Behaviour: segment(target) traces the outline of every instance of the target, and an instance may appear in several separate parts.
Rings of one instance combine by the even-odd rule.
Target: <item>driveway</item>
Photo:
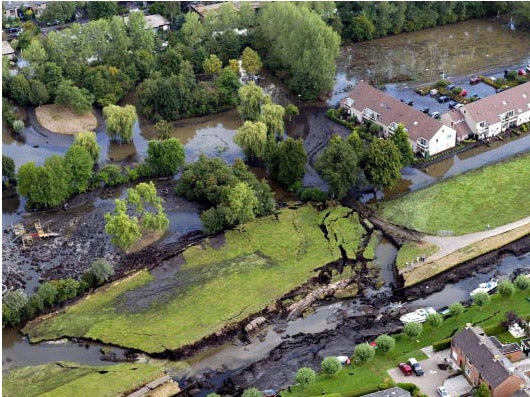
[[[445,358],[449,359],[450,355],[450,349],[437,352],[433,352],[432,347],[423,348],[422,350],[430,357],[419,362],[424,371],[424,375],[419,377],[414,375],[410,376],[404,376],[397,366],[396,362],[396,367],[388,371],[389,374],[395,382],[412,383],[417,385],[420,389],[422,393],[430,397],[434,397],[438,396],[436,389],[442,385],[449,376],[456,372],[452,370],[440,370],[436,365],[443,363]]]

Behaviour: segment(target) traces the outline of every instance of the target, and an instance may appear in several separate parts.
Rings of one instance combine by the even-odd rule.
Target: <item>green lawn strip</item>
[[[150,353],[176,349],[195,342],[220,330],[228,324],[234,323],[264,309],[275,300],[315,275],[314,269],[340,257],[340,250],[330,248],[319,227],[319,213],[309,205],[293,210],[288,208],[280,213],[278,222],[273,216],[260,219],[245,226],[244,232],[232,231],[225,233],[225,244],[219,248],[213,248],[207,243],[192,247],[183,253],[185,263],[174,278],[176,283],[193,278],[192,283],[165,290],[169,296],[160,297],[160,303],[155,302],[150,308],[141,310],[124,310],[122,301],[124,297],[112,290],[104,291],[69,308],[64,313],[24,329],[32,339],[52,339],[62,335],[87,337],[108,343],[139,349]],[[138,295],[148,286],[144,283],[132,287]],[[358,219],[351,216],[347,219],[353,224],[350,229],[357,229]]]
[[[417,243],[419,242],[410,242],[406,241],[400,248],[397,255],[396,260],[396,265],[398,269],[406,268],[406,263],[416,262],[418,257],[424,256],[427,257],[437,252],[440,249],[435,245],[425,242]]]
[[[345,366],[339,374],[332,378],[322,373],[318,374],[316,382],[305,389],[298,386],[291,387],[291,392],[282,391],[282,395],[293,397],[307,397],[321,395],[324,389],[326,394],[337,393],[346,397],[358,396],[393,386],[394,384],[387,372],[390,368],[395,368],[400,362],[404,362],[411,357],[421,360],[427,358],[420,348],[434,344],[433,343],[452,336],[459,330],[463,329],[467,323],[496,330],[501,329],[496,325],[505,320],[505,314],[510,310],[521,316],[530,315],[530,303],[524,299],[530,295],[530,291],[517,291],[511,298],[503,298],[497,294],[493,295],[490,302],[482,307],[474,305],[466,309],[462,315],[454,318],[450,317],[445,319],[440,327],[434,328],[424,324],[424,332],[417,338],[410,338],[402,334],[392,335],[396,340],[396,346],[392,351],[384,355],[377,352],[373,360],[360,365],[353,363],[349,366]],[[512,341],[503,330],[499,335],[499,339],[505,342]],[[348,346],[344,348],[352,352],[355,346]]]
[[[390,201],[382,203],[380,213],[382,217],[393,223],[416,230],[432,234],[448,232],[458,235],[484,230],[487,225],[493,228],[524,218],[530,214],[530,202],[527,198],[530,181],[530,155],[526,154],[507,161],[502,162],[457,176]]]
[[[366,231],[359,221],[358,213],[354,212],[350,209],[345,207],[336,207],[330,212],[328,216],[322,215],[322,219],[328,231],[328,237],[332,248],[337,247],[340,245],[345,249],[350,258],[354,258],[359,247],[359,244]]]
[[[157,378],[164,375],[164,365],[158,365],[135,363],[126,363],[109,366],[87,366],[74,363],[61,362],[13,369],[8,374],[4,373],[2,385],[4,397],[19,396],[29,397],[34,396],[66,397],[83,396],[99,397],[120,395],[132,391]]]

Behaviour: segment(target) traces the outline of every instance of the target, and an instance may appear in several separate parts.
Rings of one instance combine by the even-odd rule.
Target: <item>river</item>
[[[475,20],[433,29],[384,38],[342,48],[338,63],[334,93],[326,103],[303,104],[272,76],[265,74],[260,83],[276,102],[283,104],[291,102],[301,107],[301,115],[285,125],[289,135],[306,139],[306,147],[314,149],[313,156],[323,147],[329,134],[326,128],[338,128],[323,117],[326,108],[333,105],[344,96],[344,89],[361,79],[395,80],[400,76],[410,76],[414,80],[385,85],[386,91],[400,98],[420,98],[412,91],[415,86],[440,79],[440,72],[454,81],[464,83],[469,75],[482,71],[497,73],[503,68],[530,63],[530,34],[509,31],[491,21]],[[193,364],[191,375],[219,368],[231,373],[267,356],[277,345],[300,333],[314,333],[334,329],[344,318],[357,312],[360,304],[358,298],[320,306],[311,314],[304,318],[285,323],[272,324],[253,336],[251,344],[230,343],[215,353]],[[187,161],[194,161],[200,153],[221,158],[229,162],[241,156],[241,151],[233,142],[232,138],[241,123],[235,110],[218,114],[173,123],[172,136],[178,137],[185,145]],[[67,360],[90,364],[98,363],[99,345],[78,346],[72,343],[29,345],[27,341],[12,330],[3,330],[3,369],[16,365],[30,365],[58,360]],[[530,137],[526,136],[511,142],[500,143],[492,150],[482,147],[473,152],[457,155],[426,170],[403,169],[404,190],[418,188],[442,178],[490,163],[530,149]],[[62,154],[71,142],[71,137],[46,135],[30,125],[23,131],[25,142],[14,140],[7,129],[3,127],[3,153],[13,157],[18,167],[29,160],[41,165],[45,158],[55,153]],[[97,132],[98,141],[102,147],[101,164],[133,162],[146,155],[147,139],[154,137],[152,125],[142,118],[134,126],[134,144],[123,146],[110,145],[100,116]],[[480,273],[445,286],[443,290],[411,304],[441,307],[466,297],[471,288],[491,275]],[[397,250],[387,241],[382,240],[376,250],[377,260],[381,267],[380,276],[384,283],[383,293],[391,294],[391,286],[394,281],[393,264]],[[170,214],[174,240],[186,232],[199,227],[198,209],[184,206],[182,212],[176,211]],[[3,196],[3,220],[4,228],[24,215],[24,200]],[[508,274],[518,267],[528,267],[530,256],[528,252],[515,256],[505,256],[493,270]],[[96,200],[93,206],[110,206],[111,199]],[[480,86],[482,96],[491,94],[486,86]],[[316,175],[311,181],[319,183]],[[329,352],[335,348],[330,344]]]

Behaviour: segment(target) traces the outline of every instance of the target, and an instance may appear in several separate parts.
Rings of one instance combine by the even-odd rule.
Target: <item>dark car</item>
[[[420,111],[426,114],[429,114],[430,112],[430,108],[426,107],[422,107],[421,106]]]
[[[409,376],[412,375],[413,372],[411,367],[408,364],[404,363],[400,363],[398,366],[401,371],[405,376]]]
[[[430,114],[431,117],[436,119],[440,119],[441,116],[439,112],[435,111]]]
[[[449,109],[454,109],[455,107],[458,103],[459,102],[454,101],[450,101],[448,105]]]
[[[438,100],[439,103],[444,103],[450,101],[450,97],[443,95],[439,97]]]
[[[420,365],[415,358],[410,358],[408,361],[409,366],[411,367],[416,376],[423,376],[424,374],[424,373]]]
[[[456,88],[456,85],[455,84],[451,84],[447,86],[446,89],[450,91],[451,91]]]
[[[414,102],[413,100],[409,100],[405,102],[407,103],[406,104],[410,106],[413,106]]]

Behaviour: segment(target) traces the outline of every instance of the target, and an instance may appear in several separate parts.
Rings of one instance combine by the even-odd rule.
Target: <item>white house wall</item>
[[[456,144],[456,131],[448,126],[441,125],[441,127],[436,133],[429,141],[429,153],[431,156],[446,150],[453,148]]]

